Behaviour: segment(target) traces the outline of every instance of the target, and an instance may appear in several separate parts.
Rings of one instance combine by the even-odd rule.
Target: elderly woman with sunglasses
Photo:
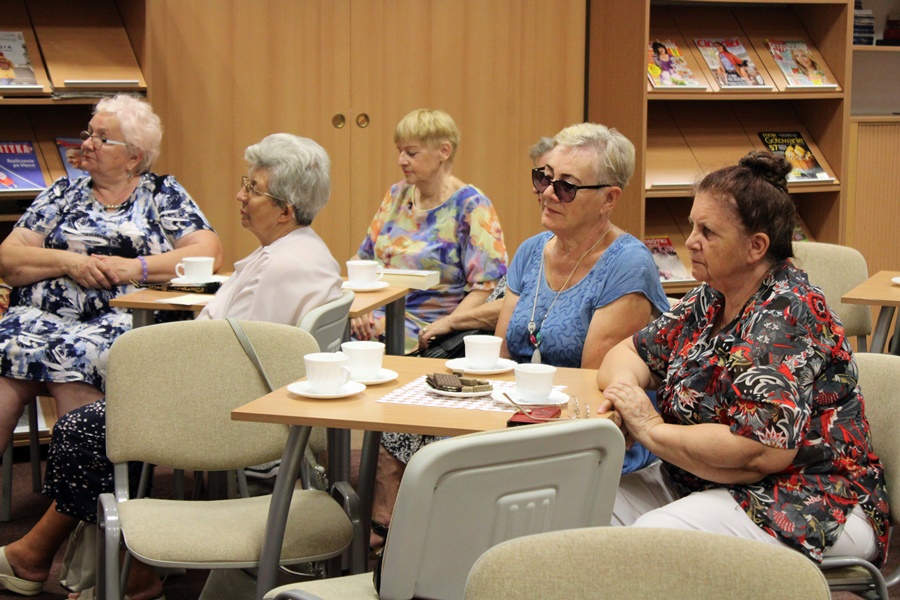
[[[158,155],[162,133],[159,119],[145,100],[125,95],[100,100],[83,138],[81,167],[89,175],[72,179],[63,176],[38,196],[0,247],[0,274],[14,289],[9,310],[0,322],[0,449],[6,447],[25,404],[39,393],[49,392],[56,400],[60,415],[103,397],[107,351],[116,338],[131,328],[131,314],[109,306],[110,299],[135,289],[131,282],[163,282],[175,276],[175,265],[186,256],[212,256],[218,266],[223,258],[220,241],[200,209],[176,179],[149,172]]]

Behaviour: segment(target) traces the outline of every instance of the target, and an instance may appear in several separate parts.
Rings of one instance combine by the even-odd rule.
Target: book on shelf
[[[705,85],[698,82],[685,60],[683,55],[675,42],[669,39],[655,39],[648,45],[648,77],[652,85],[657,88],[668,88],[685,89],[694,88],[707,89]]]
[[[83,141],[79,138],[61,137],[56,137],[55,142],[61,159],[69,179],[75,179],[89,174],[81,169],[82,151],[81,145]]]
[[[836,84],[830,80],[814,58],[805,42],[796,40],[784,40],[766,39],[765,44],[775,62],[786,78],[788,87],[812,87],[837,88]]]
[[[44,190],[46,186],[45,178],[39,164],[34,146],[30,141],[0,141],[0,193],[7,192],[40,191]]]
[[[800,132],[791,131],[789,132],[759,132],[759,137],[768,149],[774,154],[785,158],[793,168],[786,178],[789,183],[820,182],[835,181],[820,165]]]
[[[695,38],[695,42],[703,57],[707,66],[721,88],[741,88],[750,87],[771,88],[760,73],[756,65],[750,58],[745,48],[738,38]]]
[[[21,32],[13,31],[0,31],[0,87],[41,87],[37,82],[33,68],[27,52],[24,36]]]
[[[675,248],[669,237],[655,237],[653,238],[645,238],[644,242],[650,251],[659,271],[660,281],[664,283],[671,282],[675,282],[694,281],[694,280],[687,268],[677,255]]]

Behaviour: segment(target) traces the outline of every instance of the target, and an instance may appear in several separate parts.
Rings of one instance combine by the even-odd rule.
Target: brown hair
[[[754,151],[741,158],[738,165],[723,168],[705,176],[697,187],[697,192],[706,192],[725,202],[731,201],[745,231],[749,234],[760,232],[767,235],[770,242],[767,257],[775,263],[793,257],[792,240],[794,228],[797,220],[795,206],[787,190],[787,176],[793,168],[787,160],[765,151]]]

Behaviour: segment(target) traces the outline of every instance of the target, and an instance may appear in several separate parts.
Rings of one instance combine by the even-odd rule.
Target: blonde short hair
[[[445,112],[437,109],[417,109],[404,116],[396,126],[394,136],[394,142],[398,143],[402,141],[419,141],[434,149],[438,147],[445,142],[449,142],[451,146],[450,161],[452,162],[460,141],[460,132],[453,118]]]
[[[596,161],[597,174],[603,183],[611,183],[624,189],[633,174],[635,166],[635,150],[632,142],[614,128],[609,128],[603,125],[594,123],[580,123],[569,126],[558,133],[554,139],[558,145],[579,148],[586,148],[596,151]]]

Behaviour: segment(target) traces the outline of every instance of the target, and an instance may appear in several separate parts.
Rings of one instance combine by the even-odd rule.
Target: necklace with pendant
[[[540,346],[542,342],[541,332],[545,320],[561,294],[566,288],[569,282],[585,257],[594,250],[597,246],[606,236],[612,228],[611,221],[605,231],[589,249],[583,253],[559,290],[541,320],[539,326],[535,321],[536,308],[538,295],[540,291],[544,262],[543,251],[541,258],[531,317],[527,325],[528,341],[534,347],[531,363],[540,363],[541,359]]]

